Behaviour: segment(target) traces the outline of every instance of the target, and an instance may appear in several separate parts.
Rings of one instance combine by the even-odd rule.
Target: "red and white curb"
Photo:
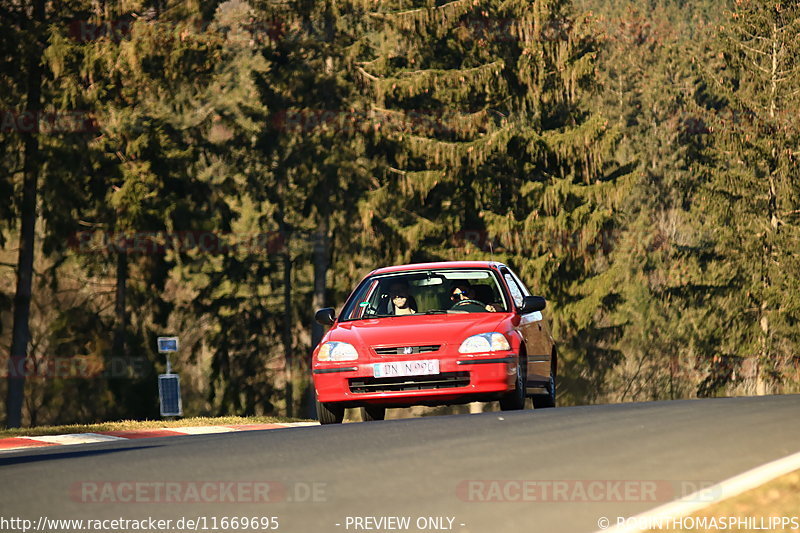
[[[136,439],[140,439],[175,436],[200,435],[260,430],[267,430],[318,425],[318,422],[298,422],[296,423],[283,423],[215,426],[202,426],[111,431],[58,435],[18,437],[0,439],[0,452],[31,448],[105,442]]]

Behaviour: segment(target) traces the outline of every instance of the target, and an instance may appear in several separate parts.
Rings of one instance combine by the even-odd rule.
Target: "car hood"
[[[468,314],[422,315],[391,317],[351,321],[340,323],[331,331],[327,340],[347,342],[356,346],[416,346],[438,344],[460,345],[463,340],[472,335],[495,331],[501,331],[500,326],[509,316],[505,313],[470,313]]]

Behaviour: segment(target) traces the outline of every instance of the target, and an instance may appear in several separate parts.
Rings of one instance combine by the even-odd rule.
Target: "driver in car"
[[[472,286],[466,282],[458,282],[452,286],[450,296],[452,303],[451,310],[471,312],[495,311],[494,308],[475,299],[475,292]]]

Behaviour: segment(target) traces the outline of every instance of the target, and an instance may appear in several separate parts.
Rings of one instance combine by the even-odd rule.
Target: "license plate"
[[[439,373],[439,360],[429,360],[407,361],[376,363],[373,364],[373,375],[377,378],[399,377],[408,376],[433,375]]]

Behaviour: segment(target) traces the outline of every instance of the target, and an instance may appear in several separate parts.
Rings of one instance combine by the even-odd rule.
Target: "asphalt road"
[[[766,397],[699,400],[576,407],[506,413],[432,417],[381,422],[130,441],[34,450],[0,454],[0,517],[102,519],[170,519],[206,517],[197,529],[221,526],[223,517],[278,517],[279,531],[305,533],[354,531],[559,532],[594,532],[601,517],[631,516],[682,495],[800,450],[800,395]],[[409,528],[397,529],[393,523],[364,522],[357,528],[353,517],[388,517],[410,517]],[[167,502],[157,488],[162,481],[181,488],[171,495],[184,503]],[[219,488],[199,495],[204,486],[221,487],[224,482],[239,482],[231,504],[232,490]],[[418,521],[422,517],[443,517],[442,524]]]

